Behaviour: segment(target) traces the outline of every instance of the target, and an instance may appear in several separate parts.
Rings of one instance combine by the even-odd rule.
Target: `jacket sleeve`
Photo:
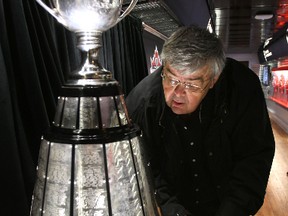
[[[275,149],[275,144],[265,100],[258,77],[256,76],[249,76],[250,80],[246,82],[243,86],[236,86],[231,96],[230,111],[230,120],[227,120],[227,127],[229,131],[225,138],[230,147],[226,147],[230,149],[231,156],[232,171],[230,176],[223,192],[222,201],[217,216],[244,216],[253,215],[259,210],[263,203]]]
[[[142,132],[142,137],[145,151],[145,155],[150,166],[152,172],[154,185],[153,185],[156,198],[158,204],[161,210],[162,216],[185,216],[192,215],[187,212],[183,206],[178,203],[176,198],[171,191],[168,184],[163,177],[160,171],[161,169],[161,148],[159,145],[160,134],[157,116],[158,116],[157,111],[153,108],[149,102],[143,100],[138,104],[133,103],[138,99],[134,100],[132,99],[136,96],[131,92],[126,99],[126,103],[128,110],[129,115],[133,122],[137,124],[140,128]]]

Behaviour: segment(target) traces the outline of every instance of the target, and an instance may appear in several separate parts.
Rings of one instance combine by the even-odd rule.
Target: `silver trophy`
[[[72,73],[72,78],[62,86],[56,109],[54,120],[51,126],[42,138],[39,155],[36,182],[34,188],[30,216],[91,216],[158,216],[157,206],[153,195],[152,182],[149,181],[148,166],[143,153],[140,136],[140,130],[131,122],[127,112],[123,94],[117,81],[112,78],[112,73],[101,67],[97,60],[98,52],[101,47],[101,41],[102,33],[116,24],[126,16],[136,4],[137,0],[132,0],[126,10],[122,13],[121,11],[123,0],[49,0],[47,5],[41,0],[35,0],[68,29],[76,33],[77,39],[77,45],[80,50],[87,52],[87,59],[80,70]]]
[[[101,39],[102,33],[115,25],[127,15],[129,14],[136,4],[138,0],[132,0],[129,5],[123,13],[121,13],[123,0],[50,0],[48,5],[41,0],[36,0],[39,4],[70,31],[75,32],[77,39],[77,47],[88,54],[85,62],[81,69],[72,75],[75,78],[79,79],[83,78],[94,79],[89,81],[96,82],[101,82],[102,79],[108,80],[112,77],[111,73],[102,67],[98,61],[98,53],[102,43]],[[99,78],[100,80],[94,80]],[[87,80],[83,82],[88,82]]]

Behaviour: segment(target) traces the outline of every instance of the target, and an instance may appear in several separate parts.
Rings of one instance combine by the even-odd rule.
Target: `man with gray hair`
[[[225,57],[222,44],[215,34],[211,34],[207,30],[194,26],[189,27],[183,27],[176,31],[164,44],[161,55],[163,66],[141,81],[130,93],[126,99],[127,106],[130,117],[141,128],[148,159],[154,178],[155,195],[163,216],[182,216],[186,215],[201,216],[247,216],[255,214],[262,205],[268,180],[275,149],[274,139],[265,101],[260,83],[256,74],[244,65],[232,59]]]

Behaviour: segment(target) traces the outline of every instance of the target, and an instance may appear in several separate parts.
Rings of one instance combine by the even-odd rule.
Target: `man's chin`
[[[172,106],[171,109],[173,112],[174,113],[179,115],[188,114],[187,111],[179,106]]]
[[[186,104],[180,104],[172,103],[172,105],[170,107],[173,113],[177,114],[178,115],[183,115],[190,114],[196,110],[197,108],[198,107],[194,108],[190,107],[189,111],[186,106],[184,105]]]

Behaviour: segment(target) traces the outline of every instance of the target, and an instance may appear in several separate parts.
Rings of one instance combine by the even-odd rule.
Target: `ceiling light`
[[[273,13],[265,13],[261,12],[263,13],[259,13],[255,15],[255,19],[258,20],[267,20],[272,18],[273,17]]]

